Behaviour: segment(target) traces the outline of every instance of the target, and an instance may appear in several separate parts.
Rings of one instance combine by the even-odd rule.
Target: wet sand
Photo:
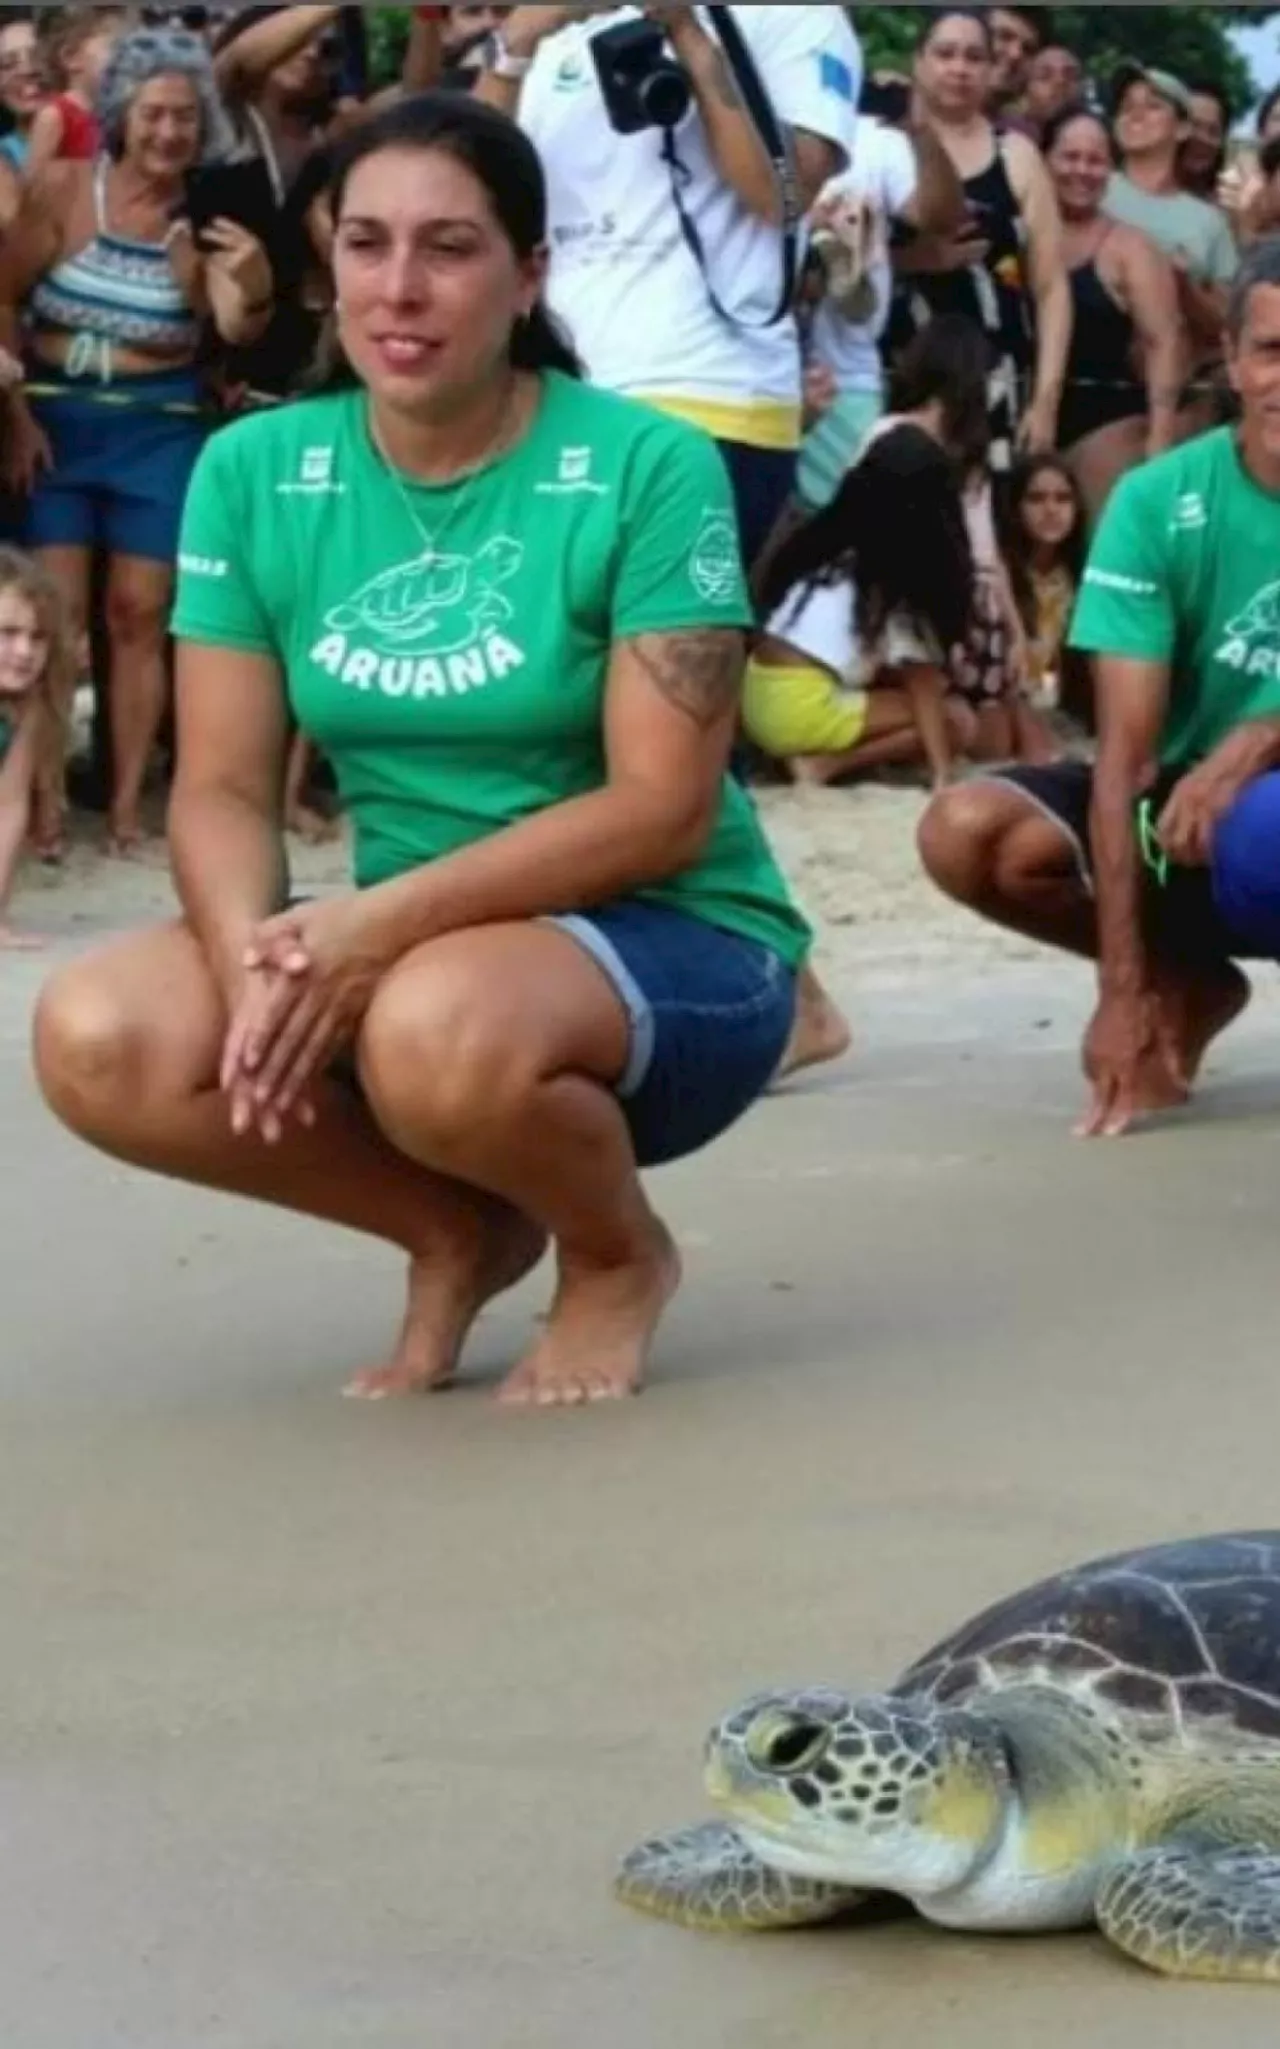
[[[1275,1474],[1275,1216],[1280,1150],[1277,1002],[1268,994],[1215,1060],[1198,1111],[1117,1148],[1075,1146],[1076,1041],[1089,989],[1080,969],[969,930],[917,883],[910,854],[911,796],[769,800],[777,840],[823,927],[823,966],[857,1024],[856,1057],[768,1102],[721,1147],[654,1184],[688,1255],[689,1285],[670,1318],[652,1391],[629,1409],[554,1417],[498,1414],[487,1395],[543,1304],[541,1277],[484,1320],[460,1392],[430,1403],[362,1408],[336,1398],[345,1374],[389,1339],[398,1309],[396,1260],[375,1246],[134,1176],[73,1146],[35,1102],[26,1074],[26,1019],[44,962],[0,958],[0,1233],[6,1250],[0,1377],[0,1601],[5,1659],[0,1756],[5,1908],[0,1935],[7,2035],[28,2049],[680,2049],[993,2048],[1187,2049],[1275,2042],[1280,1993],[1163,1986],[1088,1938],[971,1941],[914,1925],[748,1941],[695,1937],[635,1918],[610,1900],[613,1860],[642,1833],[699,1815],[698,1748],[706,1724],[754,1686],[809,1678],[874,1685],[981,1602],[1070,1560],[1149,1539],[1280,1520]],[[59,955],[165,901],[161,876],[103,870],[79,856],[73,884],[28,892],[23,913],[54,931]]]

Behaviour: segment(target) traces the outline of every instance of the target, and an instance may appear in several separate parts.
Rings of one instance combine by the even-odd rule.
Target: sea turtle
[[[838,1918],[881,1894],[896,1895],[941,1928],[994,1932],[1046,1931],[1096,1925],[1130,1958],[1173,1977],[1280,1981],[1280,1531],[1201,1538],[1122,1554],[1066,1571],[985,1611],[912,1666],[887,1695],[867,1698],[818,1688],[760,1696],[737,1708],[708,1739],[706,1789],[725,1819],[643,1844],[624,1861],[617,1890],[628,1904],[693,1927],[774,1930]]]
[[[513,607],[497,586],[510,580],[520,568],[525,551],[520,543],[500,535],[489,540],[474,558],[438,553],[429,541],[418,557],[373,576],[354,596],[328,613],[325,624],[331,631],[347,633],[359,630],[379,634],[389,641],[442,655],[455,652],[474,642],[484,631],[506,624],[513,616]]]

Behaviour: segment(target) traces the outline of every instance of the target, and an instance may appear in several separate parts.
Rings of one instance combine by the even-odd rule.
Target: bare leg
[[[985,701],[976,712],[976,727],[973,749],[974,760],[983,763],[1009,763],[1015,756],[1014,722],[1009,707],[1000,700]]]
[[[168,565],[136,557],[113,556],[108,565],[106,612],[110,657],[110,680],[114,769],[114,787],[109,823],[109,842],[114,851],[127,854],[142,842],[141,799],[150,758],[164,710],[169,684],[166,636],[174,576]]]
[[[945,709],[946,679],[937,668],[922,665],[900,670],[903,690],[909,704],[923,754],[935,788],[940,790],[951,781],[955,759],[950,730]]]
[[[1063,751],[1047,721],[1019,695],[1013,699],[1010,706],[1014,758],[1022,764],[1046,765],[1062,759]]]
[[[41,859],[57,862],[63,855],[65,840],[66,788],[66,725],[71,709],[70,701],[57,705],[40,761],[33,793],[31,836],[34,849]],[[78,547],[40,549],[37,559],[57,583],[66,601],[70,639],[78,648],[85,640],[92,568],[90,553]]]
[[[675,1247],[643,1195],[626,1121],[610,1089],[625,1067],[630,1036],[623,1006],[607,977],[573,939],[549,927],[512,924],[457,933],[417,948],[388,977],[372,1004],[358,1045],[361,1075],[373,1116],[398,1149],[454,1178],[488,1190],[542,1226],[556,1243],[560,1281],[546,1331],[502,1391],[507,1402],[548,1405],[616,1398],[638,1390],[657,1324],[680,1277]]]
[[[788,765],[794,781],[801,786],[822,787],[855,775],[868,774],[882,767],[910,766],[923,760],[919,732],[905,693],[891,686],[876,686],[870,695],[869,717],[863,738],[853,747],[834,754],[793,757]],[[975,714],[959,699],[950,695],[944,699],[943,712],[949,744],[956,755],[968,754],[977,731]]]
[[[232,1137],[226,1105],[214,1082],[225,1029],[225,1010],[199,948],[183,926],[171,926],[122,941],[54,976],[40,996],[35,1029],[36,1070],[49,1105],[71,1130],[111,1156],[176,1179],[254,1199],[386,1240],[405,1249],[411,1261],[409,1314],[389,1369],[353,1384],[353,1392],[372,1394],[441,1385],[452,1376],[464,1338],[484,1299],[532,1268],[546,1242],[533,1226],[482,1192],[457,1186],[406,1159],[381,1136],[352,1090],[328,1083],[315,1091],[316,1127],[291,1126],[279,1147]]]
[[[1083,883],[1069,837],[1013,787],[989,781],[949,791],[934,800],[920,825],[919,848],[927,873],[948,896],[1001,928],[1091,961],[1097,960],[1097,929],[1093,902]],[[1212,1042],[1246,1007],[1250,993],[1247,979],[1232,963],[1210,963],[1197,970],[1181,964],[1156,963],[1155,987],[1181,1070],[1192,1083]],[[1184,1101],[1189,1090],[1174,1088],[1163,1070],[1152,1075],[1141,1109],[1166,1109]]]
[[[1075,474],[1084,498],[1090,527],[1096,525],[1115,485],[1121,477],[1145,461],[1147,426],[1145,417],[1138,416],[1109,424],[1082,438],[1067,453],[1067,458]]]
[[[791,1037],[774,1079],[775,1083],[807,1068],[840,1060],[851,1048],[852,1033],[846,1017],[822,985],[812,967],[806,966],[798,977],[796,1018]]]

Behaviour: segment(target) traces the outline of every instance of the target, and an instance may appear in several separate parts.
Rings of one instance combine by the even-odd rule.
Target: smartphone
[[[210,165],[197,168],[187,175],[185,213],[198,244],[203,233],[214,219],[224,217],[250,230],[269,250],[277,233],[279,210],[267,165],[259,159],[243,163]]]

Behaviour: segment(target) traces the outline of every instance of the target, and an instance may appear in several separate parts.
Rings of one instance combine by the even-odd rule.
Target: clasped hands
[[[296,906],[258,925],[242,957],[239,995],[233,1005],[220,1067],[219,1087],[228,1100],[233,1133],[241,1137],[256,1133],[266,1144],[279,1144],[291,1117],[308,1127],[315,1123],[314,1088],[337,1056],[353,1044],[377,986],[391,964],[375,933],[366,897],[353,891],[333,899]]]

